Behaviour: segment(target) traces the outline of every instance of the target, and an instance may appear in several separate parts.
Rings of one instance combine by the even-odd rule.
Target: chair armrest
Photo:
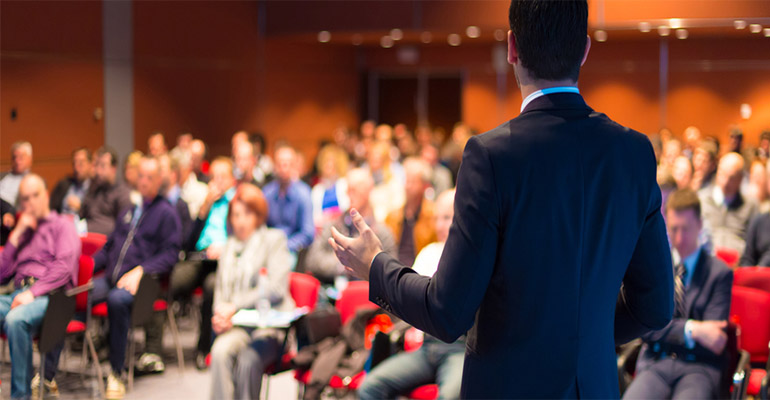
[[[739,350],[739,358],[733,377],[733,390],[730,397],[734,400],[737,400],[746,398],[746,394],[751,373],[750,354],[744,350]]]
[[[78,286],[68,290],[65,292],[66,296],[71,297],[75,296],[81,293],[91,290],[94,286],[93,281],[90,281],[86,283],[86,284]]]
[[[769,397],[770,399],[770,369],[766,369],[766,373],[761,382],[761,384],[759,396],[760,400],[768,400]]]

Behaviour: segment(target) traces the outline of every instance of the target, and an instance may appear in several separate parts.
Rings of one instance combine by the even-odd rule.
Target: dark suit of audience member
[[[103,234],[108,236],[115,228],[115,222],[119,215],[131,206],[129,190],[125,185],[117,183],[99,182],[93,182],[90,187],[83,202],[79,216],[87,221],[88,232],[93,232]]]
[[[69,176],[59,181],[52,191],[50,203],[51,209],[61,213],[78,214],[77,210],[72,210],[67,203],[67,198],[70,193],[81,198],[81,203],[89,189],[90,183],[90,179],[82,182],[78,181],[73,177]]]
[[[753,218],[749,225],[746,240],[746,247],[742,256],[739,261],[739,265],[744,266],[770,266],[770,213],[762,213]]]

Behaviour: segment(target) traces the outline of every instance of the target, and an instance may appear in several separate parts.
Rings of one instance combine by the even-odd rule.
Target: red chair
[[[729,266],[732,267],[736,267],[738,263],[740,257],[740,253],[736,250],[723,247],[719,247],[721,248],[716,248],[715,255]]]
[[[763,368],[753,368],[749,376],[747,394],[753,396],[758,396],[762,399],[767,399],[768,393],[768,370],[770,366],[768,362],[770,335],[770,293],[753,288],[738,286],[733,286],[732,300],[730,314],[732,319],[738,322],[741,328],[740,348],[750,353],[750,362],[754,365],[761,365]]]
[[[317,303],[319,290],[320,290],[320,282],[312,276],[304,273],[291,272],[290,274],[289,291],[297,307],[308,307],[309,311],[313,311]]]
[[[369,301],[369,284],[365,281],[351,281],[343,291],[339,300],[335,303],[335,307],[339,312],[342,325],[344,325],[349,319],[353,317],[358,309],[362,308],[377,309],[377,305]]]
[[[82,244],[81,255],[92,256],[94,255],[103,247],[107,240],[107,236],[97,233],[87,233],[86,235],[81,237],[81,246]]]
[[[736,286],[749,287],[765,291],[770,293],[770,268],[766,267],[756,266],[754,267],[739,267],[734,270],[733,281],[733,285]]]

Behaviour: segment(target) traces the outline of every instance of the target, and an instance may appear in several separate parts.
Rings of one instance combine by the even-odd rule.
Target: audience
[[[11,231],[16,223],[16,209],[9,203],[4,200],[0,199],[0,246],[4,246]]]
[[[179,183],[181,187],[180,197],[187,203],[191,218],[196,218],[208,192],[208,188],[205,183],[198,181],[196,175],[193,171],[192,157],[190,152],[186,150],[180,150],[171,154],[171,159],[179,166]]]
[[[14,142],[11,147],[11,170],[0,175],[0,198],[13,206],[17,205],[18,192],[20,183],[24,176],[30,172],[32,165],[32,145],[28,142]]]
[[[259,398],[262,376],[266,368],[276,362],[280,357],[284,334],[283,330],[264,328],[256,329],[233,325],[232,316],[241,309],[254,309],[260,300],[259,282],[263,273],[266,280],[265,295],[272,309],[280,311],[293,311],[295,306],[289,291],[289,277],[291,259],[285,233],[279,229],[267,228],[265,224],[268,213],[268,204],[260,189],[251,184],[241,184],[229,206],[228,221],[231,231],[221,256],[216,277],[212,323],[216,338],[211,348],[212,399],[224,399]]]
[[[310,245],[315,235],[315,229],[313,223],[313,214],[310,190],[307,184],[298,179],[297,162],[297,151],[288,145],[281,145],[275,151],[275,171],[276,179],[264,186],[264,193],[269,205],[269,211],[267,221],[268,227],[281,229],[286,235],[288,239],[288,246],[293,258],[292,269],[296,263],[298,253]]]
[[[664,329],[646,334],[642,338],[644,343],[638,358],[635,377],[624,394],[623,399],[665,399],[669,398],[698,399],[718,398],[721,371],[725,355],[723,351],[727,341],[726,329],[731,300],[732,272],[723,262],[709,254],[708,250],[699,245],[698,238],[702,226],[699,197],[692,190],[684,189],[673,193],[668,199],[666,220],[671,243],[678,256],[674,260],[675,290],[675,305],[674,318]]]
[[[324,284],[332,284],[338,276],[347,276],[344,268],[335,255],[332,247],[328,242],[332,226],[345,236],[358,236],[358,232],[354,226],[348,209],[333,221],[327,222],[308,250],[307,258],[313,261],[307,264],[307,271]],[[349,199],[351,209],[355,209],[361,214],[380,240],[385,251],[392,255],[397,255],[395,242],[389,229],[383,224],[379,223],[374,219],[373,210],[370,203],[370,196],[374,186],[374,180],[369,172],[361,168],[357,168],[349,171],[346,178],[348,185],[347,195]]]
[[[253,151],[256,158],[256,164],[253,169],[252,175],[259,188],[262,187],[273,179],[274,164],[269,155],[265,154],[266,145],[266,141],[263,134],[259,133],[253,133],[249,135],[249,140],[253,147]]]
[[[349,209],[349,199],[347,195],[348,185],[344,176],[348,170],[349,158],[343,149],[333,144],[328,144],[319,151],[316,162],[319,175],[319,182],[311,189],[311,196],[314,225],[319,229],[338,217],[345,210]]]
[[[359,399],[388,399],[405,394],[419,386],[436,382],[439,387],[439,399],[459,399],[464,358],[466,347],[464,336],[449,345],[429,335],[425,335],[422,346],[417,351],[400,353],[385,360],[369,372],[359,390]],[[431,222],[436,232],[437,241],[427,245],[418,255],[412,268],[420,274],[432,277],[437,269],[444,245],[448,236],[454,213],[454,189],[441,193],[436,201],[434,218]]]
[[[431,178],[431,182],[435,193],[442,193],[454,186],[452,172],[446,167],[439,163],[439,148],[431,142],[423,146],[420,153],[422,160],[426,162],[432,168]]]
[[[115,229],[109,236],[105,245],[94,257],[94,271],[105,271],[104,275],[93,279],[94,286],[91,296],[92,304],[107,302],[109,325],[109,358],[111,369],[107,382],[106,393],[107,399],[119,399],[125,396],[125,387],[121,379],[124,368],[129,330],[131,322],[131,311],[135,295],[143,276],[167,276],[177,260],[181,245],[181,229],[179,219],[174,208],[161,193],[162,177],[159,163],[156,157],[145,156],[140,159],[137,181],[137,188],[142,197],[142,202],[126,210],[115,221]]]
[[[207,184],[209,180],[208,172],[209,166],[206,161],[206,158],[208,150],[206,145],[201,139],[195,139],[190,143],[190,148],[193,170],[198,180]]]
[[[749,221],[756,213],[757,207],[755,203],[741,194],[740,187],[744,177],[744,161],[742,155],[732,152],[725,155],[720,159],[714,185],[710,190],[702,191],[700,197],[704,227],[710,238],[714,248],[727,248],[742,253],[745,246],[745,240]]]
[[[165,140],[164,133],[156,131],[148,139],[148,154],[155,157],[158,157],[167,153],[167,146]]]
[[[247,140],[243,140],[234,145],[232,157],[233,157],[235,169],[237,172],[235,175],[239,183],[250,183],[259,186],[259,183],[253,175],[257,160],[254,153],[254,146]]]
[[[749,224],[746,240],[746,247],[740,260],[738,265],[745,266],[766,266],[770,267],[770,210],[766,209],[754,217]],[[766,190],[770,193],[770,179],[766,180]],[[770,176],[770,162],[767,163],[767,175]]]
[[[433,225],[433,203],[425,198],[425,193],[431,186],[431,170],[429,165],[423,160],[416,158],[407,158],[404,163],[404,168],[406,175],[406,182],[404,190],[406,200],[403,207],[388,214],[386,222],[396,241],[398,249],[398,259],[405,265],[412,265],[417,254],[428,244],[436,240],[435,231]]]
[[[758,205],[759,212],[764,212],[770,209],[770,198],[767,187],[767,183],[768,177],[765,163],[757,159],[755,159],[750,165],[748,177],[748,189],[745,195]]]
[[[371,195],[371,199],[375,220],[379,222],[384,222],[387,215],[403,206],[405,202],[403,187],[404,189],[405,179],[401,165],[391,160],[391,146],[389,142],[378,141],[373,144],[369,150],[367,156],[367,162],[363,165],[374,178],[375,186]]]
[[[691,188],[697,192],[712,185],[716,173],[718,148],[711,140],[702,140],[694,150],[692,161],[694,170],[691,184]]]
[[[114,230],[116,220],[121,213],[131,205],[128,188],[117,182],[117,153],[112,149],[104,147],[96,151],[94,165],[94,179],[87,192],[81,206],[80,217],[86,220],[88,232],[93,232],[108,235]]]
[[[193,224],[193,228],[186,246],[187,254],[186,260],[176,265],[171,275],[170,290],[174,298],[187,297],[197,288],[201,286],[203,293],[203,302],[201,306],[201,317],[196,359],[196,366],[200,369],[206,369],[205,360],[211,346],[211,316],[217,264],[227,239],[227,220],[229,204],[235,194],[235,181],[232,162],[229,158],[219,157],[212,162],[210,167],[211,179],[208,185],[208,193]]]
[[[690,188],[693,174],[693,167],[692,163],[688,157],[684,156],[680,156],[675,159],[673,167],[671,172],[677,184],[678,189]]]
[[[61,214],[68,214],[79,215],[82,203],[90,186],[93,175],[92,153],[87,147],[80,147],[72,152],[72,158],[73,174],[60,180],[52,191],[51,195],[50,208]]]
[[[11,398],[29,398],[32,379],[33,336],[38,332],[48,305],[48,293],[60,288],[69,289],[76,284],[81,245],[73,223],[67,218],[50,209],[49,204],[50,199],[44,181],[37,175],[30,173],[23,177],[18,188],[19,202],[22,213],[4,248],[0,253],[0,282],[13,278],[13,293],[0,295],[0,321],[3,331],[7,336],[11,360]],[[46,386],[52,395],[58,392],[54,377],[58,363],[59,351],[55,351],[45,371]]]

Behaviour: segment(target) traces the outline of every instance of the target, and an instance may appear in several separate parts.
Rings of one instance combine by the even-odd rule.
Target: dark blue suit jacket
[[[619,397],[614,346],[669,323],[673,310],[673,277],[670,253],[660,208],[661,196],[656,181],[656,164],[651,144],[644,135],[623,127],[589,108],[579,94],[561,93],[538,97],[516,118],[467,142],[458,178],[454,221],[435,277],[422,277],[383,252],[375,256],[370,274],[370,299],[418,328],[450,343],[468,331],[461,396],[468,398],[562,398],[567,397],[606,398]]]
[[[651,366],[656,360],[656,354],[666,348],[680,355],[685,361],[694,360],[713,366],[719,370],[723,361],[720,356],[714,354],[699,344],[693,349],[686,349],[684,327],[688,319],[701,321],[706,320],[728,320],[731,303],[731,294],[733,274],[724,262],[710,255],[704,250],[700,250],[701,254],[694,270],[692,279],[685,293],[685,318],[674,318],[664,329],[646,334],[641,337],[645,343],[642,348],[637,364],[637,373]]]

